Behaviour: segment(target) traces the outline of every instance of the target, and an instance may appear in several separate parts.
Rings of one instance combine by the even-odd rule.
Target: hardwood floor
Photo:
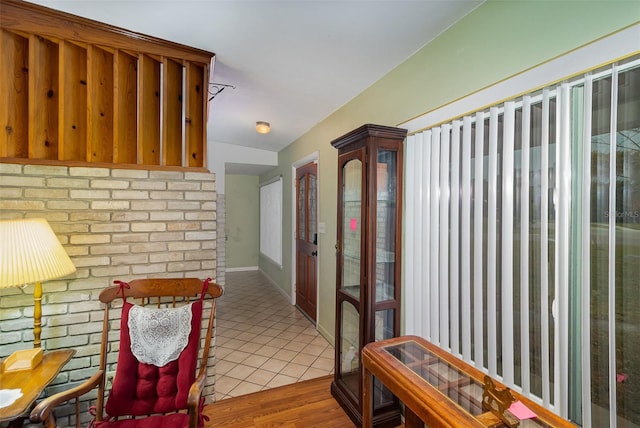
[[[209,417],[209,421],[205,423],[205,428],[213,428],[217,427],[232,428],[252,427],[261,428],[273,427],[294,428],[354,428],[355,426],[332,396],[330,392],[331,375],[310,380],[219,401],[204,408],[204,414]]]

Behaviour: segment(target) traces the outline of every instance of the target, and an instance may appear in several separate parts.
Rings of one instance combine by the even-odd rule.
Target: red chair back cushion
[[[106,405],[107,414],[114,417],[127,415],[138,416],[159,413],[173,412],[187,407],[188,392],[195,379],[195,375],[200,338],[200,330],[202,311],[202,301],[195,301],[192,306],[192,315],[191,330],[187,345],[178,358],[161,367],[139,362],[131,351],[131,347],[128,324],[129,314],[132,304],[125,301],[123,306],[120,327],[120,346],[115,377]]]

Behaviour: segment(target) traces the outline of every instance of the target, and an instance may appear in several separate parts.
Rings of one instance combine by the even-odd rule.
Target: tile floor
[[[216,400],[224,399],[327,375],[333,373],[334,347],[318,333],[315,327],[277,288],[258,271],[242,272],[226,272],[225,294],[217,300],[216,319],[216,379],[215,390]]]

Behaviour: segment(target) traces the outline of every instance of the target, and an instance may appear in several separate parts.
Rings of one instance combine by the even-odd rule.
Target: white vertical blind
[[[592,236],[595,220],[591,219],[594,204],[605,204],[599,210],[617,214],[620,152],[618,106],[618,74],[640,65],[640,59],[635,58],[612,68],[545,88],[537,92],[478,111],[414,134],[407,139],[407,190],[417,199],[406,207],[414,211],[406,217],[406,258],[415,262],[406,285],[415,289],[405,293],[414,314],[406,319],[406,332],[421,335],[566,418],[573,409],[582,409],[582,426],[589,427],[608,422],[608,427],[620,426],[628,411],[619,396],[619,353],[616,332],[616,281],[616,236],[628,230],[616,224],[616,215],[605,215],[597,236]],[[608,288],[605,307],[600,309],[602,325],[592,327],[593,311],[591,246],[598,237],[605,238],[604,266]],[[608,142],[591,135],[595,98],[593,81],[610,77],[611,98]],[[581,392],[569,388],[571,334],[580,338],[572,352],[581,357]],[[608,338],[598,347],[609,350],[599,364],[592,363],[592,333],[608,329]],[[592,189],[592,157],[595,152],[606,163],[605,174],[597,184],[604,190]],[[570,328],[569,307],[576,282],[580,288],[580,319]],[[594,396],[603,393],[591,387],[595,375],[608,391],[608,403],[595,401]],[[604,413],[608,421],[592,419],[592,411],[599,417]],[[581,248],[571,248],[577,234]],[[581,175],[571,170],[579,162]],[[597,92],[600,103],[604,94]],[[573,263],[579,270],[571,270]]]

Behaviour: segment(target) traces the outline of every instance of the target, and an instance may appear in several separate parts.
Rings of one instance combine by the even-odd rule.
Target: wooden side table
[[[431,428],[450,427],[466,427],[483,428],[508,426],[494,413],[483,406],[485,374],[474,367],[459,359],[422,338],[415,336],[404,336],[370,343],[363,348],[362,356],[363,366],[363,428],[370,428],[372,423],[373,375],[405,404],[405,428],[423,427],[425,422]],[[514,421],[521,428],[535,428],[550,427],[575,428],[574,424],[562,418],[514,391],[510,391],[513,397],[535,413],[536,417]],[[492,380],[502,391],[505,386]]]
[[[76,351],[74,350],[57,350],[55,351],[45,351],[41,363],[33,369],[4,373],[0,373],[0,390],[5,389],[20,389],[22,392],[22,396],[9,406],[0,408],[0,422],[11,421],[19,418],[27,412],[28,412],[38,397],[42,392],[55,378],[68,361],[72,358]]]

